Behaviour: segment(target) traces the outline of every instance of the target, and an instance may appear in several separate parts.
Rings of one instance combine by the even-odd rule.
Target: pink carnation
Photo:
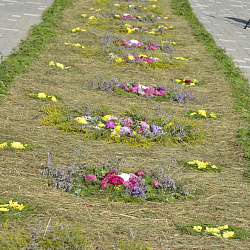
[[[89,175],[85,176],[85,181],[97,181],[97,177],[96,176],[92,174],[87,174]]]
[[[144,171],[143,170],[139,170],[136,172],[136,176],[142,176],[146,175]]]
[[[113,177],[109,179],[108,183],[114,185],[120,185],[124,183],[124,181],[122,177],[118,176],[113,176]]]
[[[159,182],[155,180],[153,183],[154,187],[158,187],[159,186]]]

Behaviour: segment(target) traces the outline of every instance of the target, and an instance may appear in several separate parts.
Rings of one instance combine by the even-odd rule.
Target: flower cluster
[[[21,211],[25,206],[22,204],[18,204],[18,202],[13,202],[11,199],[8,204],[0,204],[0,212],[6,212],[10,211],[11,207],[12,208],[16,210],[20,210]]]
[[[118,84],[117,83],[116,88],[122,88],[124,91],[138,94],[139,95],[145,97],[152,97],[161,96],[166,94],[166,89],[162,87],[146,86],[139,84],[131,84],[133,85],[127,84]]]
[[[150,172],[139,170],[135,173],[127,173],[119,170],[121,162],[121,160],[109,160],[108,163],[99,163],[94,165],[90,165],[86,162],[83,164],[73,164],[53,167],[51,163],[52,154],[50,152],[47,167],[40,172],[44,175],[47,175],[49,180],[49,185],[51,185],[55,188],[61,189],[64,191],[73,193],[79,196],[91,196],[95,195],[99,196],[108,195],[113,200],[123,200],[128,202],[148,200],[156,200],[166,202],[171,198],[175,199],[180,198],[190,197],[189,191],[185,187],[184,183],[180,181],[180,176],[178,176],[178,181],[174,180],[169,171],[170,166],[166,167],[163,165],[157,167]]]
[[[195,111],[191,110],[187,110],[186,112],[185,110],[185,114],[188,116],[198,118],[217,118],[217,115],[216,114],[212,112],[208,113],[204,110],[199,110]]]
[[[134,16],[131,14],[125,13],[120,15],[116,14],[113,16],[114,18],[130,20],[136,20],[140,22],[147,23],[145,22],[154,23],[162,19],[169,19],[167,17],[163,17],[163,18],[161,16],[157,15],[158,16],[152,15],[148,15],[143,17],[141,16]]]
[[[50,100],[54,102],[57,102],[57,98],[53,95],[48,95],[42,92],[38,93],[32,93],[28,95],[31,97],[37,99],[46,100]]]
[[[113,5],[115,6],[113,7],[115,7],[122,10],[126,10],[130,9],[129,10],[142,12],[143,11],[147,11],[149,10],[154,12],[155,11],[159,11],[160,9],[160,7],[156,5],[149,5],[145,6],[139,5],[133,5],[135,4],[128,5],[117,3]]]
[[[71,66],[65,66],[64,64],[56,62],[58,63],[53,62],[55,61],[50,61],[49,64],[49,66],[54,66],[58,68],[62,69],[62,70],[71,68]]]
[[[97,18],[94,16],[90,16],[86,14],[82,14],[81,16],[86,19],[92,20]]]
[[[210,163],[197,160],[192,160],[194,161],[190,161],[184,162],[184,164],[185,166],[200,170],[205,170],[220,171],[220,168],[215,165]]]
[[[89,10],[99,12],[97,11],[101,11],[101,9],[97,9],[92,7],[93,8],[89,8]]]
[[[183,61],[187,61],[193,59],[191,58],[178,57],[174,57],[174,59]]]
[[[85,46],[84,46],[79,43],[66,43],[66,42],[63,44],[68,45],[75,47],[85,48]]]
[[[7,142],[0,143],[0,149],[9,149],[7,148],[20,150],[25,149],[29,149],[30,147],[26,144],[22,144],[21,142],[11,141],[5,141]]]
[[[225,230],[229,230],[229,226],[227,225],[215,227],[207,227],[203,228],[202,226],[198,225],[193,227],[193,230],[200,233],[205,233],[216,236],[220,238],[227,238],[225,239],[232,238],[234,235],[234,231],[227,231]]]
[[[199,83],[196,79],[192,80],[186,79],[175,79],[175,83],[176,82],[179,84],[192,86],[199,85]]]
[[[73,33],[81,31],[82,32],[86,32],[86,29],[83,29],[79,27],[75,28],[74,28],[71,30]]]

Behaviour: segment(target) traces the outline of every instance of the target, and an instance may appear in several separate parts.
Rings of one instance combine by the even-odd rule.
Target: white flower
[[[124,181],[129,181],[130,177],[130,174],[125,173],[121,173],[123,174],[117,175],[122,178],[123,178]]]
[[[137,40],[133,39],[129,41],[131,42],[130,43],[134,44],[138,44],[140,42]]]

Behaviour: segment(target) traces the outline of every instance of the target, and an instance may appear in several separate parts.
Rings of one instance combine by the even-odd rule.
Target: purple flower
[[[113,121],[109,121],[107,122],[105,127],[108,128],[114,128],[115,127],[115,123]]]
[[[111,116],[107,118],[107,122],[111,121],[112,120],[118,120],[118,118],[114,116]]]
[[[151,126],[153,133],[158,133],[159,131],[158,127],[156,125],[152,124]]]
[[[129,127],[123,126],[125,127],[122,127],[119,131],[120,134],[130,134],[131,133],[131,129]]]

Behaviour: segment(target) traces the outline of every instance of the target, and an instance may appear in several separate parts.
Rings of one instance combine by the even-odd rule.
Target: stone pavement
[[[1,55],[5,58],[10,54],[12,50],[18,46],[21,40],[25,39],[31,26],[37,24],[41,21],[41,16],[45,9],[47,9],[55,0],[0,0],[0,59]]]
[[[216,44],[225,50],[227,54],[232,58],[234,62],[242,71],[244,76],[249,79],[248,80],[250,84],[250,23],[245,30],[244,28],[247,22],[250,18],[250,0],[189,0],[190,3],[197,17],[204,26],[208,32],[212,35]]]

